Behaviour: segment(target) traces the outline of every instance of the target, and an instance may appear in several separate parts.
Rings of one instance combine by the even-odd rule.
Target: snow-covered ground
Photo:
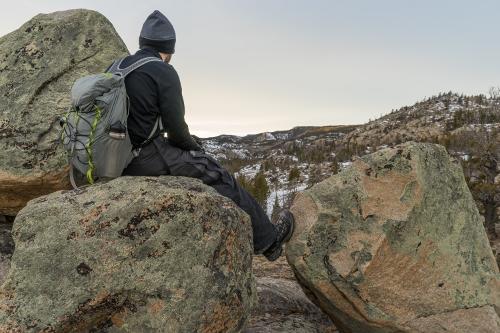
[[[206,152],[211,155],[218,159],[222,159],[237,158],[243,159],[250,158],[251,155],[248,149],[242,148],[240,144],[228,142],[224,142],[222,143],[216,140],[212,139],[203,140],[203,146]]]

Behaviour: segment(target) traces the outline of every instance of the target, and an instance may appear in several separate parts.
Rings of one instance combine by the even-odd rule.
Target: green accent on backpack
[[[93,162],[92,150],[92,146],[94,143],[95,137],[95,133],[97,125],[100,120],[101,116],[101,109],[97,106],[95,106],[96,110],[96,115],[92,124],[88,142],[86,146],[86,150],[88,154],[88,161],[89,167],[86,174],[87,179],[90,184],[94,183],[93,173],[95,168],[95,166]]]

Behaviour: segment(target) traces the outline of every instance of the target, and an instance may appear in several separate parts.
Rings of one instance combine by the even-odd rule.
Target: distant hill
[[[408,107],[403,107],[357,128],[346,137],[347,141],[362,145],[392,144],[411,140],[422,141],[441,139],[459,131],[476,128],[497,128],[500,121],[499,107],[500,98],[488,98],[484,95],[470,96],[459,95],[451,92],[432,97]]]

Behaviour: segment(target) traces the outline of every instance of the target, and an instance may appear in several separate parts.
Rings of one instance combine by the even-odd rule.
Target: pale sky
[[[119,1],[101,0],[10,0],[1,2],[0,35],[13,31],[36,14],[75,8],[86,8],[99,11],[110,20],[133,54],[138,48],[138,37],[143,21],[155,8],[161,11],[172,21],[177,33],[176,53],[172,61],[181,78],[186,106],[186,118],[192,133],[204,136],[223,134],[245,134],[291,128],[295,126],[353,124],[363,123],[391,110],[442,92],[452,91],[468,94],[486,93],[490,86],[500,86],[500,18],[500,1],[421,0],[417,1],[391,0],[340,1],[330,0],[231,0],[160,0],[123,0]]]

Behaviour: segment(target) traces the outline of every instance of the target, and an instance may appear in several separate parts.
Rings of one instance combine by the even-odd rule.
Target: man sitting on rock
[[[198,139],[191,136],[184,118],[185,111],[180,81],[177,72],[169,63],[174,52],[176,37],[174,29],[168,19],[159,11],[155,11],[145,21],[139,39],[140,50],[135,54],[125,58],[121,65],[122,69],[145,57],[159,57],[163,62],[158,61],[150,62],[132,72],[125,80],[127,92],[130,99],[130,111],[128,119],[128,131],[134,148],[141,148],[138,156],[134,158],[123,174],[137,176],[156,176],[163,175],[184,176],[198,178],[222,195],[231,199],[251,217],[253,232],[254,252],[265,256],[269,261],[274,261],[282,254],[282,244],[290,239],[294,226],[294,219],[290,211],[283,210],[273,225],[264,211],[252,196],[239,185],[231,174],[226,170],[213,158],[204,152]],[[160,115],[163,123],[150,140],[148,138],[153,130]],[[168,139],[164,138],[161,127],[167,131]]]

